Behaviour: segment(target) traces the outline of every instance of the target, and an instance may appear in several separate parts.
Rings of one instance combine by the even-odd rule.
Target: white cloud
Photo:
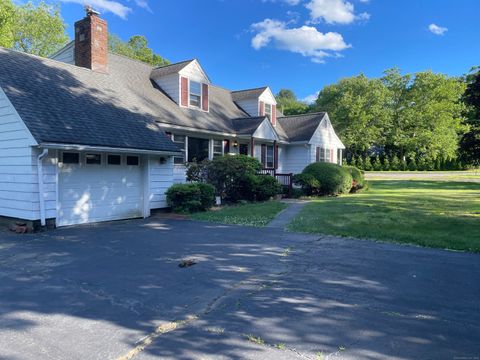
[[[83,0],[60,0],[63,2],[68,2],[82,4],[82,5],[86,4],[90,5],[95,9],[101,11],[110,12],[126,20],[128,14],[133,10],[117,1],[109,0],[87,0],[89,1]]]
[[[436,35],[444,35],[444,33],[448,31],[448,28],[439,26],[433,23],[429,25],[429,31]]]
[[[332,32],[324,33],[319,32],[315,27],[308,26],[304,26],[297,28],[287,28],[287,23],[276,20],[266,19],[263,21],[252,25],[252,28],[256,33],[251,42],[252,47],[258,50],[266,46],[272,42],[276,48],[300,54],[311,59],[314,63],[324,63],[324,58],[334,56],[338,56],[338,52],[346,49],[351,46],[346,44],[341,34]]]
[[[368,20],[370,16],[368,13],[364,13],[357,15],[355,13],[354,5],[346,0],[310,0],[305,6],[310,12],[311,21],[314,23],[322,20],[329,24],[348,24],[352,23],[356,20]]]
[[[150,12],[152,12],[152,9],[151,9],[147,0],[134,0],[135,4],[139,7],[144,9]]]
[[[318,90],[315,94],[311,94],[311,95],[304,97],[306,98],[301,99],[301,101],[306,103],[310,105],[311,104],[315,103],[316,99],[317,100],[319,93],[319,91]]]

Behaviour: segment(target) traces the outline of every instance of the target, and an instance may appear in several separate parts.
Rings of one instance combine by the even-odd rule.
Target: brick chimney
[[[85,18],[75,23],[75,64],[78,66],[88,68],[94,71],[105,73],[108,73],[108,27],[107,22],[99,17],[99,13],[94,10],[91,7],[87,6],[85,8],[86,14]]]

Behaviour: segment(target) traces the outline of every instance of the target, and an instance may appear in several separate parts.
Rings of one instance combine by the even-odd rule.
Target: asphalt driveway
[[[290,234],[274,228],[262,229],[154,218],[150,219],[65,229],[34,235],[14,235],[0,232],[0,359],[238,359],[480,359],[480,255],[330,237]],[[198,263],[188,268],[177,267],[181,259],[194,259]]]

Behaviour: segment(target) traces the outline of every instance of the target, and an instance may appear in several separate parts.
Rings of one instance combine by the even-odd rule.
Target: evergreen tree
[[[383,169],[384,171],[388,171],[391,170],[391,166],[389,161],[388,156],[385,156],[383,162]]]
[[[358,169],[363,170],[364,170],[364,164],[363,160],[361,156],[358,156],[356,160],[355,165]]]
[[[398,157],[396,156],[398,155],[394,155],[391,160],[390,165],[390,169],[396,171],[401,170],[405,170],[402,167],[402,166]]]
[[[415,159],[416,158],[411,158],[408,163],[408,170],[411,171],[417,171],[417,165]]]
[[[372,167],[374,171],[381,171],[382,169],[382,165],[380,159],[381,158],[377,155],[374,159],[372,163]]]
[[[366,155],[368,156],[365,156],[364,163],[364,170],[367,171],[371,171],[372,169],[372,165],[371,161],[370,156]]]

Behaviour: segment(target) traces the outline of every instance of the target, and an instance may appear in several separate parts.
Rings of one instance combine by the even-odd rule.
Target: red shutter
[[[278,145],[275,144],[274,147],[274,167],[277,171],[279,163],[278,159],[279,155],[279,149]]]
[[[207,84],[202,84],[202,110],[207,111],[209,111],[209,85]]]
[[[277,117],[276,110],[276,105],[272,105],[272,112],[271,121],[273,126],[277,125],[276,124]]]
[[[265,114],[265,105],[263,101],[260,101],[259,104],[259,116],[264,116]]]
[[[224,140],[224,154],[226,154],[230,153],[230,140]]]
[[[189,103],[188,82],[188,78],[182,77],[181,78],[181,91],[180,89],[181,95],[181,106],[183,106],[188,107]]]
[[[320,149],[318,146],[316,149],[316,162],[319,162],[320,160]]]
[[[266,146],[267,145],[263,144],[261,146],[261,162],[264,167],[266,166]]]

